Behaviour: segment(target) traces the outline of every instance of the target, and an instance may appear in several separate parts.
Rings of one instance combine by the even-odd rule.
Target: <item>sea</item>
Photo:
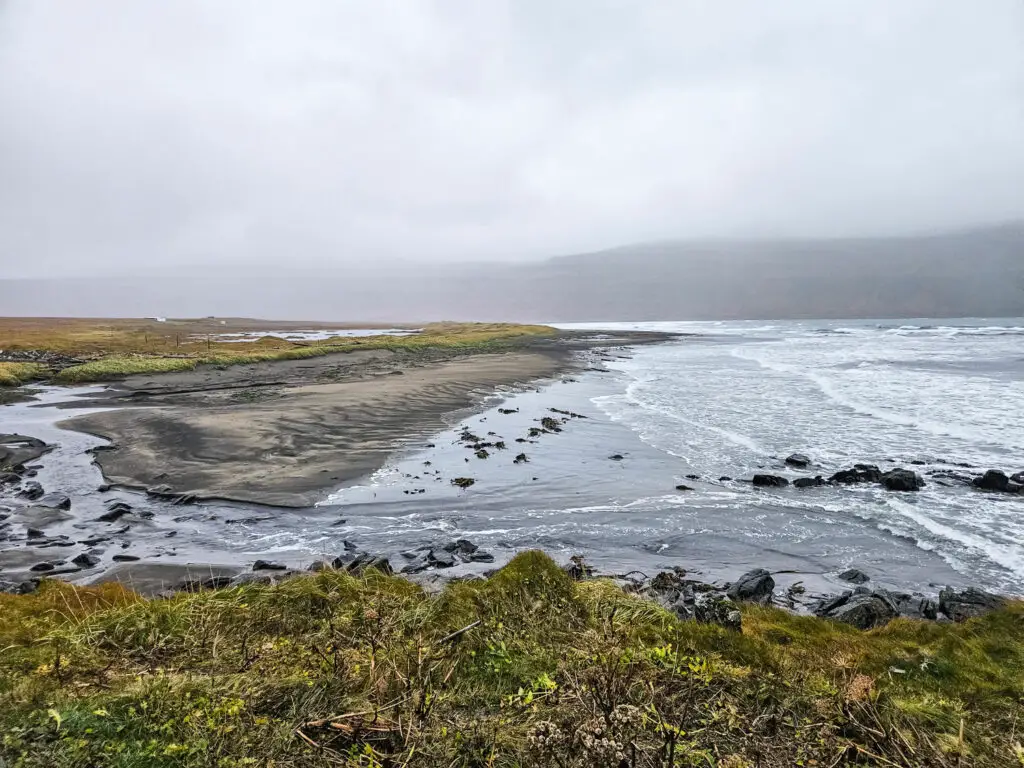
[[[467,537],[484,546],[515,549],[539,547],[565,557],[580,553],[611,573],[682,567],[711,579],[727,580],[750,568],[764,567],[822,590],[842,586],[836,575],[848,567],[860,567],[878,583],[926,592],[944,584],[972,585],[1024,595],[1024,496],[982,492],[940,475],[951,472],[970,477],[992,467],[1010,473],[1024,471],[1024,318],[1008,319],[609,323],[562,325],[570,329],[659,331],[682,334],[672,342],[615,351],[595,370],[527,392],[507,395],[487,411],[460,419],[453,429],[392,462],[368,482],[332,495],[331,503],[374,509],[398,539],[406,529]],[[890,492],[876,485],[808,488],[756,488],[748,481],[756,473],[826,477],[858,463],[914,469],[926,479],[925,489],[915,493]],[[519,436],[552,408],[580,413],[558,432],[504,453],[526,453],[530,463],[516,465],[500,451],[478,461],[457,438],[465,428],[486,439],[487,432]],[[439,501],[403,493],[423,473],[425,462],[446,477],[456,470],[478,477],[474,487]],[[794,451],[809,456],[814,464],[805,471],[787,467],[783,459]]]
[[[438,434],[411,436],[378,472],[331,494],[308,510],[255,510],[220,504],[168,508],[133,496],[132,503],[148,505],[154,515],[131,548],[142,556],[211,563],[247,563],[258,557],[299,565],[344,551],[345,543],[404,562],[403,553],[465,537],[495,556],[496,565],[525,549],[543,549],[562,561],[580,554],[604,573],[624,575],[679,568],[708,581],[729,581],[751,568],[769,568],[782,588],[797,583],[822,594],[846,587],[837,574],[850,567],[861,568],[879,585],[931,594],[946,584],[1024,595],[1024,496],[983,492],[955,480],[998,468],[1009,474],[1024,471],[1024,318],[1009,319],[595,323],[560,326],[601,331],[646,330],[678,334],[668,342],[589,353],[577,372],[523,388],[481,393],[477,407],[449,415],[450,428]],[[43,475],[70,478],[101,508],[98,473],[81,452],[103,441],[42,425],[47,410],[13,405],[4,412],[6,429],[61,440]],[[858,463],[914,469],[927,481],[921,492],[892,492],[877,485],[759,488],[749,482],[754,473],[825,477]],[[813,464],[804,470],[783,463],[791,453],[807,454]],[[495,567],[470,563],[453,570],[453,574]],[[559,431],[544,430],[543,418],[556,418]],[[474,481],[464,490],[451,483],[455,477]],[[43,399],[55,402],[63,395],[48,390]],[[469,445],[491,443],[481,455]]]

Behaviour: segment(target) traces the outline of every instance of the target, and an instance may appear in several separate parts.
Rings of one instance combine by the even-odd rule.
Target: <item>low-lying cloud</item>
[[[542,0],[203,1],[144,3],[137,0],[0,0],[0,269],[5,277],[122,274],[251,264],[342,268],[396,266],[409,262],[521,260],[648,240],[713,236],[849,235],[929,230],[1024,216],[1024,5],[1014,0],[969,4],[923,0],[664,2]]]

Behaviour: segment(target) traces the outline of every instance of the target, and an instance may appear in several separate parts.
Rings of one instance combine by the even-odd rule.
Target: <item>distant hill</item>
[[[129,316],[237,316],[393,322],[438,319],[479,319],[559,322],[613,320],[833,318],[1024,316],[1024,222],[928,236],[844,239],[676,241],[636,245],[524,264],[423,266],[373,272],[293,273],[286,269],[253,269],[246,274],[211,274],[145,278],[129,277],[0,281],[0,315]]]
[[[576,288],[566,308],[573,317],[619,316],[635,320],[682,316],[701,319],[1007,316],[1024,315],[1024,223],[937,235],[893,238],[744,241],[662,242],[552,259],[543,268],[553,281],[572,280]]]

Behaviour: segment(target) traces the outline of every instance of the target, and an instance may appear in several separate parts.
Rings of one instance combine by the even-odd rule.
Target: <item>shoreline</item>
[[[387,350],[356,351],[299,361],[274,361],[223,369],[204,367],[194,371],[131,377],[72,407],[99,406],[116,409],[74,417],[58,426],[106,439],[114,444],[93,454],[109,486],[150,491],[164,498],[248,503],[287,508],[306,508],[324,500],[326,495],[373,473],[403,444],[445,428],[447,414],[479,407],[484,399],[502,387],[523,388],[586,368],[582,352],[671,340],[671,334],[633,333],[610,337],[606,334],[562,332],[555,338],[527,339],[498,352],[475,350],[432,350],[404,355]]]

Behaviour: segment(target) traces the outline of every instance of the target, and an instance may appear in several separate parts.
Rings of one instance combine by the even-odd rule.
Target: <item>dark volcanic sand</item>
[[[599,344],[662,341],[665,335],[636,333],[613,340],[603,335],[562,333],[557,339],[533,339],[515,343],[510,351],[494,354],[469,354],[446,350],[403,353],[381,350],[357,351],[298,361],[285,361],[224,368],[204,367],[194,371],[127,379],[99,401],[105,406],[128,404],[147,407],[104,411],[71,419],[60,426],[111,439],[115,448],[97,454],[97,460],[110,483],[135,488],[161,486],[202,499],[214,498],[300,508],[314,504],[328,491],[377,470],[402,441],[434,432],[445,427],[444,414],[470,406],[498,387],[520,385],[580,367],[573,353]]]

